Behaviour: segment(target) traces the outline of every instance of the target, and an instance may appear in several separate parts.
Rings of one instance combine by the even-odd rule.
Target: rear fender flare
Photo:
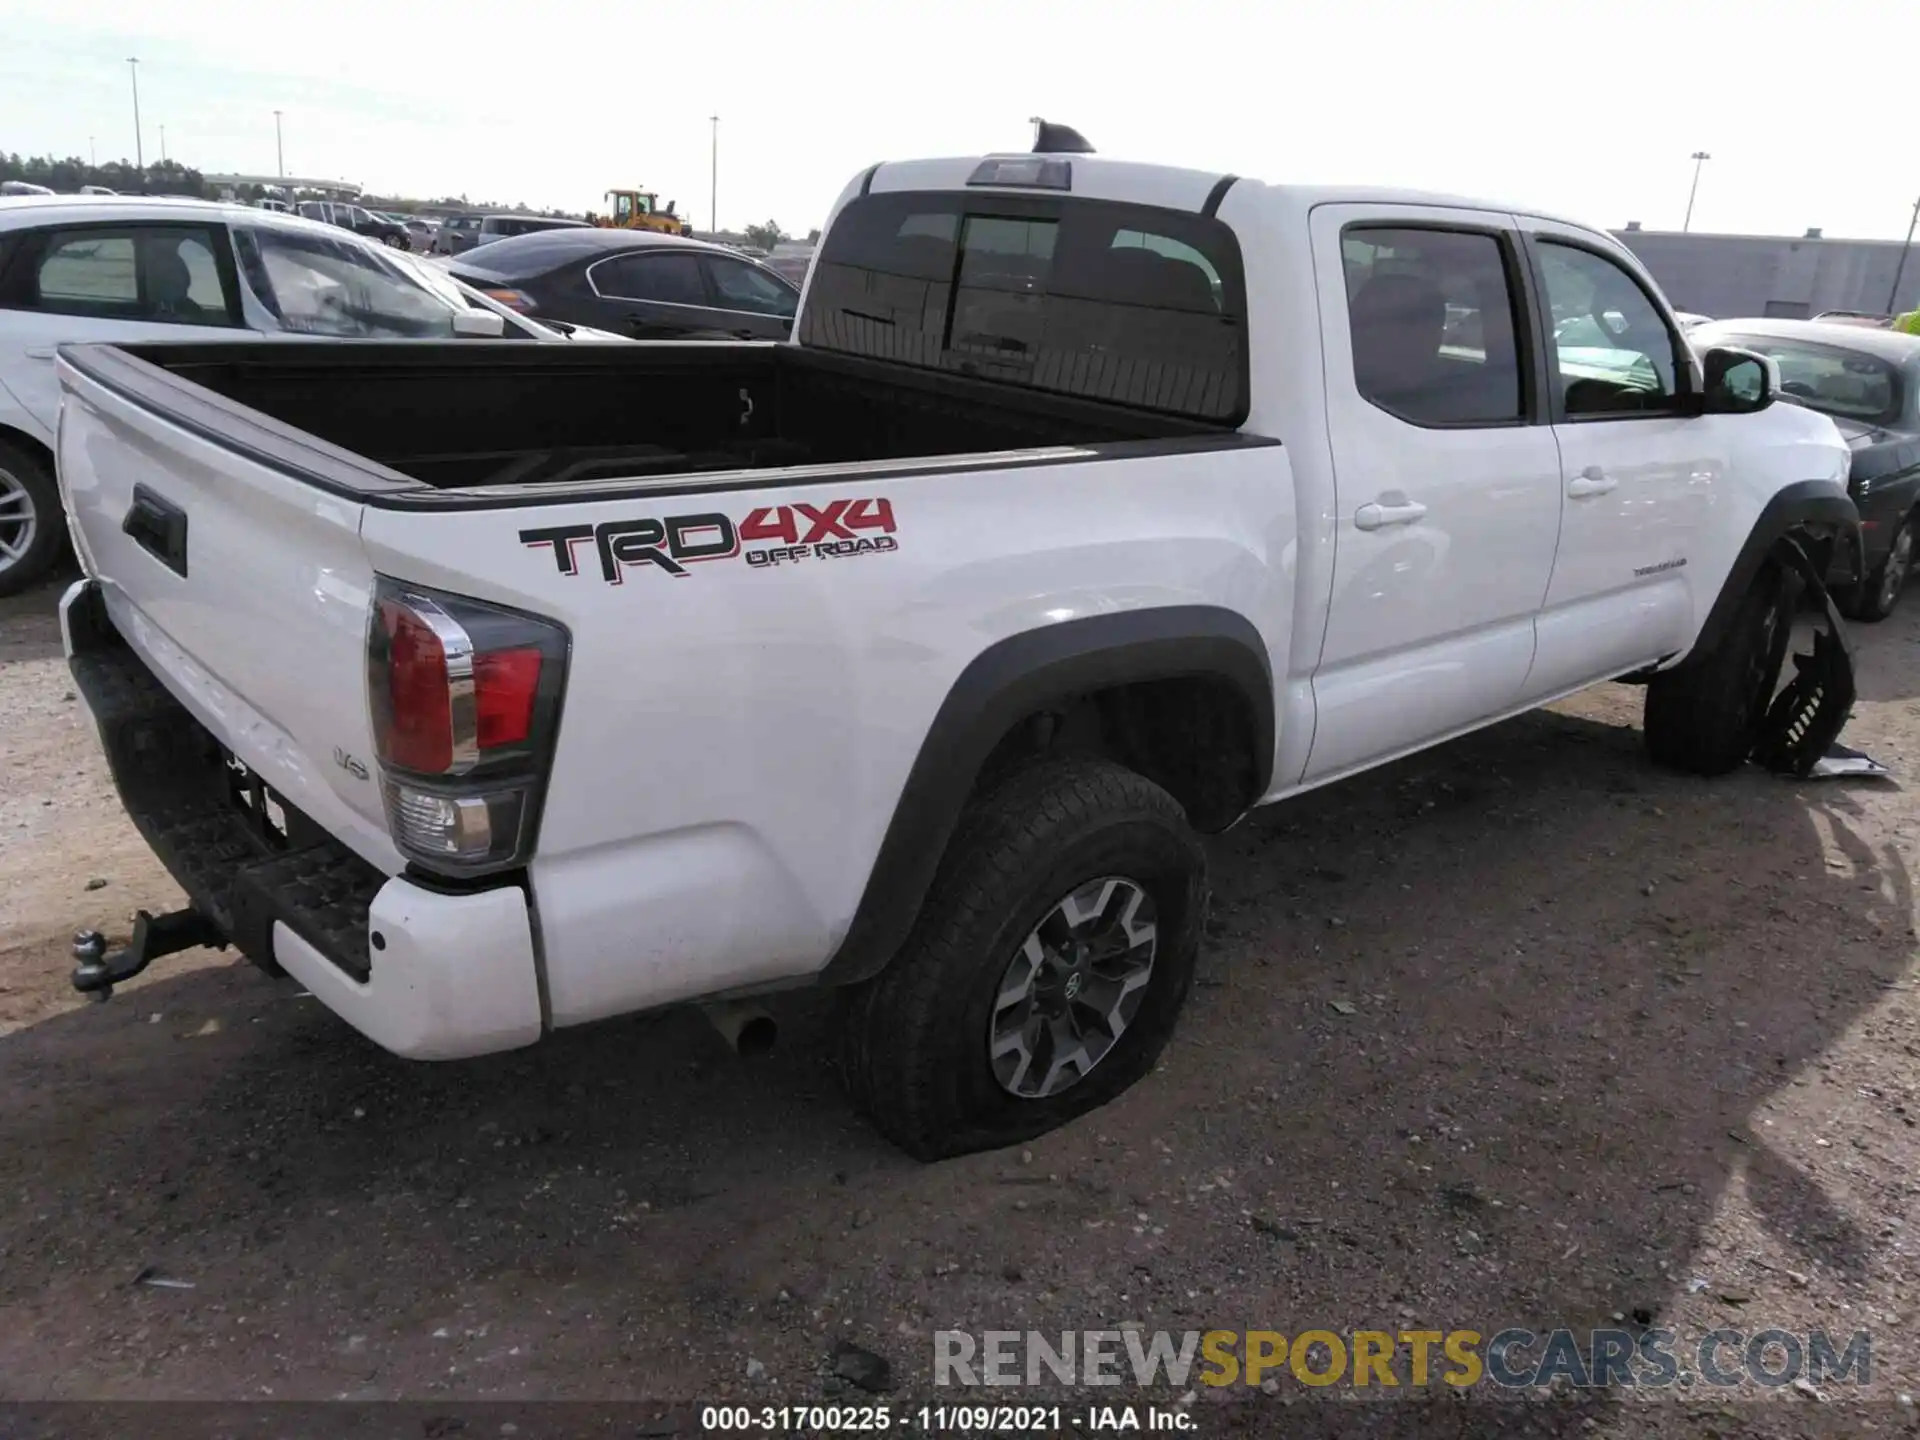
[[[1145,681],[1205,677],[1226,682],[1245,701],[1254,720],[1252,785],[1244,803],[1248,809],[1270,784],[1274,742],[1274,696],[1266,647],[1254,625],[1234,611],[1212,606],[1172,606],[1069,620],[1002,639],[981,652],[958,676],[932,722],[905,783],[846,937],[818,976],[821,985],[844,985],[866,980],[883,969],[908,936],[963,809],[991,752],[1016,724],[1038,711],[1096,690]]]

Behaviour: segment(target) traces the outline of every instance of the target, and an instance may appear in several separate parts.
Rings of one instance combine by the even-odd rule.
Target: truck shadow
[[[833,1078],[824,1000],[784,1001],[781,1050],[752,1065],[727,1056],[699,1018],[683,1013],[566,1033],[528,1052],[455,1065],[411,1065],[379,1053],[294,990],[238,966],[159,976],[106,1007],[69,1012],[0,1040],[0,1197],[0,1232],[6,1302],[52,1287],[70,1299],[37,1321],[35,1345],[78,1347],[126,1320],[109,1290],[150,1264],[189,1278],[265,1327],[322,1333],[304,1370],[317,1394],[361,1384],[368,1364],[340,1353],[333,1332],[382,1326],[378,1385],[403,1395],[446,1373],[433,1330],[491,1316],[493,1340],[537,1329],[547,1386],[605,1372],[609,1344],[632,1361],[610,1393],[701,1397],[710,1380],[648,1352],[746,1344],[755,1356],[821,1352],[842,1331],[868,1336],[919,1387],[934,1327],[1080,1329],[1137,1317],[1150,1329],[1579,1326],[1663,1316],[1695,1273],[1721,1274],[1702,1233],[1732,1187],[1801,1270],[1857,1279],[1874,1245],[1797,1160],[1768,1144],[1769,1110],[1885,993],[1911,954],[1912,881],[1898,853],[1863,839],[1856,795],[1752,773],[1709,785],[1651,772],[1632,729],[1543,713],[1274,809],[1215,842],[1216,919],[1191,1008],[1158,1073],[1114,1105],[1029,1148],[923,1168],[899,1158],[848,1112]],[[149,1351],[194,1333],[192,1310],[142,1296]],[[152,1386],[186,1383],[167,1363],[138,1372]]]

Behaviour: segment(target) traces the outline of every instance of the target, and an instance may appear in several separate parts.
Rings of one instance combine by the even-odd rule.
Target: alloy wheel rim
[[[0,469],[0,570],[8,569],[24,558],[36,538],[38,521],[32,498],[19,478],[7,471]]]
[[[1050,1099],[1084,1080],[1127,1032],[1143,1002],[1157,952],[1157,920],[1152,899],[1139,881],[1110,875],[1083,883],[1053,906],[1021,943],[1000,979],[989,1027],[989,1059],[997,1081],[1009,1093],[1021,1099]]]

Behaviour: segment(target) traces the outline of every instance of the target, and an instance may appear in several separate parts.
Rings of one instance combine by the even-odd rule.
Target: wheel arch
[[[1829,480],[1806,480],[1785,485],[1768,500],[1745,538],[1697,636],[1684,657],[1670,669],[1680,670],[1711,654],[1723,640],[1749,588],[1780,540],[1793,535],[1807,540],[1826,557],[1817,561],[1820,572],[1825,574],[1836,545],[1852,546],[1856,566],[1862,562],[1860,519],[1856,505],[1843,484]]]
[[[55,457],[51,448],[36,436],[18,427],[0,421],[0,444],[20,450],[43,464],[51,477],[55,472]]]
[[[986,648],[966,666],[949,690],[924,738],[896,805],[846,937],[817,977],[823,985],[859,983],[884,969],[914,923],[963,810],[995,758],[1028,721],[1103,696],[1143,692],[1153,686],[1193,681],[1231,704],[1246,732],[1244,761],[1230,801],[1194,818],[1198,829],[1223,829],[1264,795],[1270,782],[1274,749],[1274,696],[1267,651],[1257,629],[1239,613],[1214,606],[1174,606],[1083,617],[1010,636]]]

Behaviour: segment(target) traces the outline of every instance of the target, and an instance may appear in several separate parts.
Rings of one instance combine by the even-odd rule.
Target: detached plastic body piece
[[[1791,655],[1795,674],[1770,701],[1751,758],[1772,771],[1807,778],[1833,745],[1850,716],[1857,695],[1851,644],[1841,617],[1817,567],[1795,541],[1783,538],[1776,547],[1776,555],[1818,601],[1826,625],[1814,632],[1812,653]],[[1794,590],[1790,580],[1784,580],[1781,602],[1789,611],[1782,618],[1782,639],[1769,663],[1769,677],[1776,677],[1790,647]]]

